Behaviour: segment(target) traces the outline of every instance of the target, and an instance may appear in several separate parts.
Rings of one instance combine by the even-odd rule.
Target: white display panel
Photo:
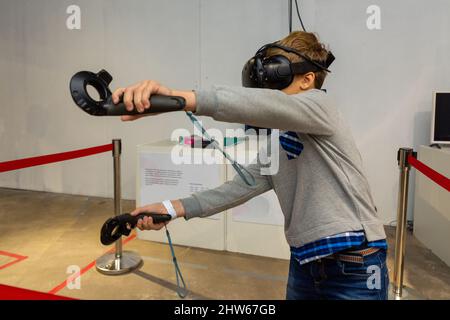
[[[288,259],[290,255],[289,247],[286,242],[284,232],[284,218],[276,194],[271,190],[241,205],[211,217],[186,221],[182,219],[177,219],[169,224],[174,244],[218,250],[222,250],[277,258]],[[188,196],[193,192],[217,187],[226,181],[233,179],[236,173],[231,165],[224,162],[222,157],[219,153],[209,149],[196,149],[195,152],[205,157],[215,157],[217,164],[174,164],[171,157],[174,142],[164,141],[156,143],[138,146],[137,183],[137,205],[139,206],[169,199],[176,199]],[[242,143],[236,146],[224,149],[234,158],[239,159],[242,165],[246,165],[256,158],[258,150]],[[138,231],[138,237],[142,239],[161,242],[166,242],[165,233],[161,231]],[[186,152],[191,151],[189,147],[184,147]]]
[[[216,165],[174,164],[171,160],[170,153],[161,153],[141,152],[139,156],[140,158],[140,204],[144,205],[171,199],[177,199],[187,197],[193,193],[213,188],[223,183],[223,177],[222,170]],[[209,219],[219,219],[217,215],[206,218]]]
[[[290,249],[286,241],[284,231],[284,219],[278,199],[274,191],[271,190],[254,198],[241,205],[227,211],[227,250],[229,251],[283,259],[289,259],[290,255]],[[252,148],[248,149],[245,144],[241,144],[236,147],[236,153],[239,159],[239,153],[246,152],[250,162],[257,158],[257,150]],[[236,174],[231,165],[227,165],[227,180],[232,179]]]
[[[284,217],[279,204],[278,199],[273,190],[271,190],[239,206],[232,209],[232,217],[233,221],[281,226],[284,226]],[[227,151],[233,150],[233,155],[238,159],[246,159],[248,164],[253,162],[257,156],[257,150],[248,147],[256,145],[252,144],[248,144],[242,143],[234,147],[226,148]],[[227,180],[233,179],[236,174],[231,165],[228,165],[227,170]],[[242,155],[245,151],[245,157]]]
[[[232,220],[236,222],[241,222],[261,224],[279,226],[284,226],[284,218],[275,192],[271,190],[251,200],[246,203],[235,208],[233,208],[232,215]]]
[[[450,242],[450,193],[421,173],[417,172],[415,177],[416,183],[414,202],[414,236],[428,248],[448,265],[450,266],[450,251],[448,245]],[[438,149],[426,146],[420,146],[418,153],[418,159],[443,175],[449,177],[450,175],[450,148],[446,148]]]
[[[172,161],[171,153],[175,144],[169,141],[165,141],[156,143],[138,146],[137,165],[137,205],[140,206],[169,199],[177,199],[189,196],[191,193],[216,187],[222,184],[225,178],[225,168],[223,164],[212,164],[208,165],[196,164],[176,164]],[[171,222],[167,225],[171,232],[173,244],[218,250],[225,250],[225,220],[223,212],[211,217],[186,221],[183,217]],[[167,243],[166,234],[162,231],[138,231],[138,238],[142,239]],[[211,150],[196,149],[194,152],[198,155],[209,157],[218,156]],[[184,147],[182,151],[191,152],[190,147]]]

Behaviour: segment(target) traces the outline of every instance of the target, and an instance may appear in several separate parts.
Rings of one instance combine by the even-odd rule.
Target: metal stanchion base
[[[123,251],[121,258],[116,258],[115,253],[106,254],[96,260],[96,269],[101,273],[107,275],[118,275],[130,272],[140,266],[142,262],[141,258],[138,254],[131,251]]]
[[[395,286],[391,284],[390,283],[389,296],[389,300],[424,300],[425,298],[423,297],[415,290],[406,286],[403,286],[402,292],[402,296],[400,298],[395,292],[392,288]]]

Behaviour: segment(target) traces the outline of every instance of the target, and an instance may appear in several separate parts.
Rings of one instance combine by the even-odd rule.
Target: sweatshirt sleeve
[[[216,85],[209,90],[202,90],[196,91],[197,105],[195,115],[209,116],[219,121],[248,124],[253,126],[277,129],[317,135],[330,135],[334,134],[337,111],[328,100],[327,94],[321,90],[313,89],[294,95],[288,95],[278,90],[247,88],[240,87],[220,86]]]
[[[195,217],[207,217],[239,205],[273,188],[272,187],[270,176],[265,175],[261,175],[261,167],[258,161],[249,165],[245,168],[255,177],[255,186],[249,186],[245,184],[239,175],[236,175],[233,180],[228,181],[216,188],[192,194],[190,197],[180,199],[185,209],[185,219],[188,220]]]

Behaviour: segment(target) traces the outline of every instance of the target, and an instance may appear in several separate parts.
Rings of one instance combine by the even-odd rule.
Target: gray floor
[[[177,299],[174,274],[169,249],[166,245],[133,239],[125,245],[125,249],[138,252],[144,258],[144,265],[137,271],[126,275],[110,277],[99,274],[94,268],[88,268],[94,260],[109,249],[99,244],[99,229],[105,219],[113,213],[112,199],[7,189],[0,189],[0,283],[44,292],[48,292],[62,284],[62,288],[57,294],[83,299]],[[176,250],[179,261],[190,290],[189,299],[283,299],[288,271],[288,261],[231,253],[177,246]],[[426,299],[450,299],[450,268],[408,233],[405,278],[405,283],[413,294]],[[72,264],[86,269],[81,278],[81,289],[72,289],[63,287],[68,276],[67,269]],[[388,263],[392,278],[394,229],[387,226],[390,247]],[[6,264],[13,262],[15,258],[1,253],[10,253],[28,257],[21,261],[2,268]],[[134,208],[133,201],[123,201],[124,211]]]

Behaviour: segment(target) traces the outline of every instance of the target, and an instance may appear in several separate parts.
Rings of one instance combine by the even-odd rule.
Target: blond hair
[[[303,54],[308,58],[319,63],[323,64],[327,61],[328,51],[324,44],[320,43],[317,35],[313,33],[300,31],[294,31],[278,42],[278,44],[291,48],[298,51]],[[304,61],[304,59],[293,53],[289,53],[279,48],[270,48],[267,52],[267,56],[282,55],[288,58],[292,63]],[[327,74],[327,72],[323,70],[314,72],[315,76],[315,88],[320,89],[322,86]]]

